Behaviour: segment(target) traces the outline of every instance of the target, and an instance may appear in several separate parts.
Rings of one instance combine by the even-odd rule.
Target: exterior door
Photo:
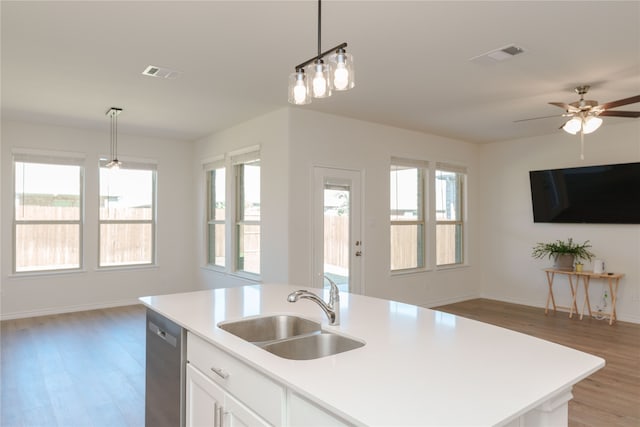
[[[359,171],[316,167],[314,171],[315,176],[314,185],[314,287],[329,287],[329,282],[325,280],[325,276],[335,282],[341,290],[353,293],[362,293],[361,282],[362,257],[364,253],[361,236],[361,180]]]

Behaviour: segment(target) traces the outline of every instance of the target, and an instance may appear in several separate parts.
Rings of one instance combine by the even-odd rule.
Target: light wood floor
[[[120,426],[144,426],[145,366],[145,310],[141,305],[6,321],[1,322],[1,377],[0,426],[23,426],[27,427],[50,426],[72,427],[89,426],[119,427]]]
[[[581,321],[574,317],[569,320],[567,312],[559,312],[545,316],[543,309],[482,299],[477,299],[435,308],[443,311],[503,327],[554,342],[602,357],[606,360],[606,367],[577,384],[573,390],[574,399],[569,402],[569,425],[574,427],[583,426],[603,427],[616,426],[640,427],[640,325],[623,322],[618,322],[611,326],[607,322],[589,318],[585,318]]]
[[[69,427],[92,426],[144,426],[145,350],[145,312],[142,306],[124,307],[1,322],[0,426],[54,426]],[[542,309],[480,299],[444,306],[437,309],[515,330],[597,355],[606,359],[607,367],[579,383],[574,389],[574,398],[569,405],[570,427],[587,426],[600,427],[619,426],[640,427],[640,325],[620,322],[610,327],[605,321],[568,319],[566,312],[545,316]]]

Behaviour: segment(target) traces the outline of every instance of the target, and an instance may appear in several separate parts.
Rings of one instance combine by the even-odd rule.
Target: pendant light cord
[[[113,149],[114,155],[114,160],[117,160],[117,136],[118,132],[117,125],[117,114],[114,114],[114,119],[113,117],[114,125],[114,151]]]
[[[110,115],[111,117],[111,137],[110,146],[111,156],[111,160],[117,160],[117,111],[112,111]]]
[[[318,46],[317,50],[318,54],[318,58],[320,61],[322,52],[321,49],[321,0],[318,0]]]
[[[110,161],[113,160],[114,156],[113,154],[114,146],[114,120],[113,113],[111,113],[111,134],[110,149],[110,153],[111,157]]]

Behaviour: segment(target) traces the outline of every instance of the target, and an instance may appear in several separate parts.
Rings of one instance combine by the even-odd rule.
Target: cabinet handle
[[[223,379],[227,379],[229,376],[229,374],[222,369],[220,368],[211,367],[210,370],[219,376]]]
[[[219,410],[218,403],[216,402],[214,402],[214,426],[212,427],[220,427],[219,421],[218,420]]]

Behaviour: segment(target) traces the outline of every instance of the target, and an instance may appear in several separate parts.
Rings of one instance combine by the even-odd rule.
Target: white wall
[[[480,205],[482,229],[482,292],[484,297],[534,306],[544,306],[546,302],[546,279],[542,269],[550,266],[550,261],[533,259],[530,255],[532,247],[537,243],[572,237],[576,241],[590,240],[593,252],[606,261],[607,271],[625,273],[618,294],[618,315],[621,320],[640,322],[640,225],[558,224],[533,223],[528,172],[533,170],[640,161],[640,122],[636,120],[614,125],[607,124],[607,120],[597,132],[585,136],[585,161],[580,160],[579,138],[559,131],[550,135],[483,145],[480,153],[481,185],[479,189],[482,196]],[[554,287],[558,304],[569,306],[569,291],[566,277],[557,277]],[[594,305],[601,299],[602,287],[595,279],[591,285],[590,299]],[[579,307],[582,307],[583,291],[578,296]],[[588,263],[585,269],[592,269]]]
[[[625,272],[619,293],[618,313],[621,319],[640,322],[640,225],[533,224],[532,220],[528,170],[596,164],[640,161],[640,124],[636,121],[603,127],[586,138],[586,161],[579,161],[579,140],[563,133],[480,146],[431,135],[295,108],[286,108],[264,115],[193,143],[120,135],[121,157],[154,158],[158,163],[158,267],[117,271],[97,271],[97,215],[97,211],[87,208],[85,230],[85,273],[18,277],[11,276],[12,195],[11,154],[14,147],[79,152],[86,154],[86,201],[96,200],[97,169],[91,167],[108,149],[108,133],[3,120],[0,181],[2,186],[1,231],[1,318],[28,316],[129,303],[139,296],[245,284],[252,281],[204,268],[204,177],[202,166],[207,159],[249,146],[261,145],[262,183],[262,282],[286,282],[308,287],[312,278],[312,170],[316,166],[361,170],[363,178],[364,292],[368,295],[428,306],[432,306],[479,296],[535,306],[545,306],[547,288],[542,270],[548,263],[530,258],[531,247],[537,242],[569,237],[592,242],[595,253],[606,260],[608,270]],[[468,167],[468,267],[397,276],[389,274],[388,168],[391,156],[461,164]],[[568,300],[568,287],[557,286],[558,300]],[[592,301],[598,300],[600,286],[593,284]]]
[[[23,317],[133,303],[140,296],[180,292],[196,289],[194,278],[195,237],[192,222],[192,207],[195,203],[191,177],[192,145],[187,142],[149,138],[119,134],[119,157],[124,160],[128,157],[156,160],[158,169],[157,250],[158,265],[154,267],[108,270],[97,270],[97,254],[98,158],[109,154],[109,133],[13,121],[2,121],[1,210],[1,296],[1,318]],[[18,276],[11,274],[12,256],[12,153],[13,149],[32,149],[81,153],[85,154],[85,198],[86,212],[84,228],[84,242],[85,264],[83,272]]]
[[[221,132],[213,134],[195,142],[192,169],[193,181],[197,197],[191,220],[195,222],[198,239],[196,260],[198,264],[197,282],[199,287],[204,288],[225,287],[242,285],[255,282],[236,275],[206,267],[205,238],[206,234],[205,225],[206,221],[205,214],[206,190],[203,164],[215,157],[248,147],[259,145],[261,156],[261,281],[267,283],[288,282],[288,236],[289,232],[288,221],[289,185],[287,120],[287,109],[281,109],[253,119]]]
[[[319,113],[299,108],[286,108],[254,119],[196,142],[194,148],[194,185],[197,189],[197,202],[193,219],[197,223],[199,272],[198,285],[204,288],[234,286],[250,283],[247,279],[205,267],[204,186],[203,164],[217,156],[257,144],[261,145],[262,197],[262,283],[284,282],[309,287],[312,282],[312,183],[314,166],[360,170],[363,176],[364,248],[363,282],[365,294],[423,305],[434,305],[478,296],[480,292],[479,281],[475,279],[480,270],[477,259],[479,227],[475,213],[477,209],[477,162],[479,147],[467,143],[386,126]],[[467,166],[469,171],[469,220],[467,230],[471,244],[467,251],[469,265],[455,269],[425,272],[391,277],[389,270],[389,165],[392,156],[448,162]]]
[[[289,277],[292,284],[312,284],[312,196],[311,185],[313,167],[318,166],[362,171],[363,183],[363,284],[365,294],[425,306],[432,306],[479,296],[480,289],[477,277],[481,272],[478,257],[479,224],[476,213],[478,209],[478,164],[479,147],[468,143],[407,130],[315,112],[301,108],[290,108],[290,162],[291,172],[290,235]],[[425,272],[396,276],[390,275],[389,218],[389,168],[392,155],[396,157],[447,162],[468,167],[469,198],[467,202],[469,220],[466,229],[470,246],[467,250],[468,266],[453,269]]]

